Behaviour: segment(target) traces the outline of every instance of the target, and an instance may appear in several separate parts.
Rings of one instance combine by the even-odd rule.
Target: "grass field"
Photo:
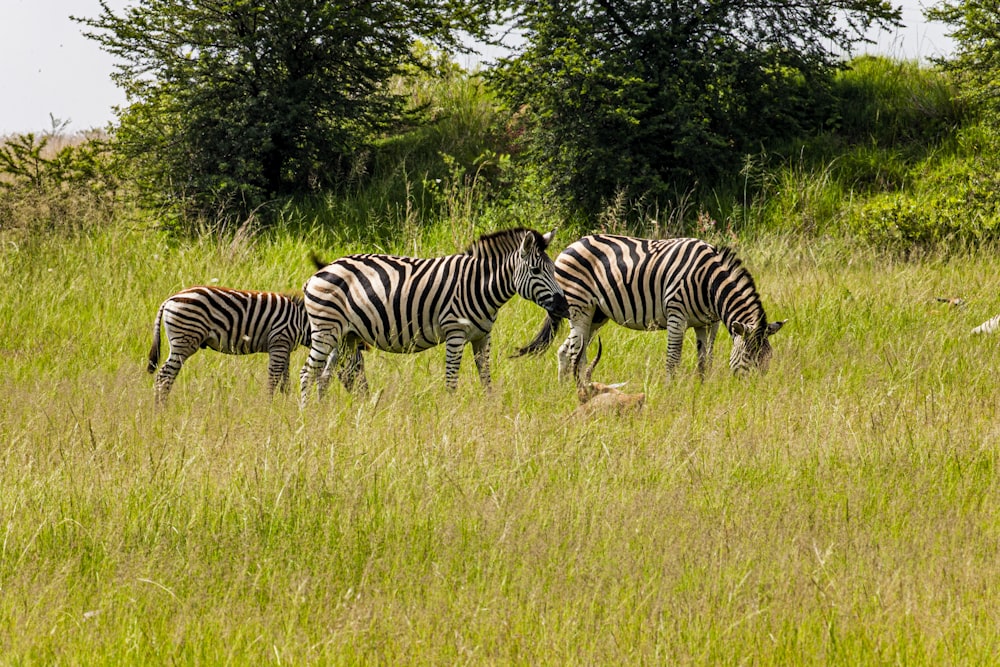
[[[266,355],[238,358],[202,351],[185,364],[165,410],[157,411],[145,365],[156,307],[167,295],[188,285],[211,282],[249,289],[298,289],[310,274],[310,239],[284,237],[169,244],[157,233],[117,227],[75,239],[4,243],[0,263],[0,664],[990,664],[1000,653],[1000,489],[997,451],[1000,338],[972,337],[969,329],[1000,311],[1000,260],[995,252],[893,263],[835,241],[766,237],[745,241],[739,252],[754,274],[770,318],[790,320],[776,338],[770,374],[738,381],[727,373],[729,337],[721,331],[713,370],[703,384],[697,380],[690,331],[679,377],[664,378],[665,335],[603,328],[604,355],[594,377],[647,392],[647,405],[638,416],[575,422],[573,387],[556,383],[555,349],[539,359],[508,360],[506,355],[533,336],[544,312],[518,299],[503,309],[494,334],[494,388],[483,392],[468,352],[457,392],[444,390],[444,348],[410,356],[368,355],[371,397],[351,397],[340,386],[301,409],[295,395],[266,397]],[[962,309],[938,303],[937,296],[963,296]],[[451,249],[428,241],[422,255]],[[307,354],[301,347],[292,358],[296,371]]]

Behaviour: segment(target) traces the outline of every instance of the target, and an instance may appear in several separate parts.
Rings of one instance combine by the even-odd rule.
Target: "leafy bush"
[[[860,237],[879,248],[907,254],[920,249],[977,246],[983,243],[1000,240],[1000,179],[996,172],[987,172],[977,168],[973,161],[952,161],[927,177],[918,193],[900,192],[876,196],[865,203],[854,220],[853,229]]]
[[[87,135],[79,137],[67,137],[60,132],[65,126],[53,120],[53,131],[39,135],[31,133],[11,137],[0,145],[0,232],[30,233],[39,232],[66,232],[109,223],[120,212],[122,181],[105,137],[101,135]]]
[[[115,81],[123,88],[130,102],[123,110],[116,149],[133,161],[146,203],[170,207],[189,219],[216,218],[221,224],[234,223],[277,199],[344,187],[361,153],[398,120],[402,102],[386,85],[405,63],[414,63],[412,44],[419,38],[447,49],[459,45],[459,30],[481,37],[490,13],[478,0],[459,8],[438,0],[393,1],[361,4],[326,0],[288,0],[281,2],[192,3],[175,0],[130,5],[118,15],[105,3],[98,18],[77,19],[93,31],[87,34],[118,59]]]

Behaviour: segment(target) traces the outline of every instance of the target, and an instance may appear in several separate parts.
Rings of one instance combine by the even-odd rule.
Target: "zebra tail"
[[[315,251],[310,251],[310,259],[318,271],[326,267],[328,263],[319,258]]]
[[[160,306],[155,319],[152,345],[149,353],[147,370],[150,374],[155,373],[159,363],[160,341],[161,327],[163,311],[166,304],[165,303]]]
[[[511,358],[515,358],[527,355],[539,355],[547,349],[555,338],[561,325],[562,319],[547,314],[546,319],[541,329],[534,339],[525,346],[519,349]]]

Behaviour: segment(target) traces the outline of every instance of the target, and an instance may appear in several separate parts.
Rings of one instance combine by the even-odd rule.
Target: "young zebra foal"
[[[201,348],[209,348],[223,353],[240,355],[265,352],[269,354],[269,389],[272,395],[276,387],[287,393],[289,381],[289,360],[291,352],[297,345],[311,346],[310,330],[302,295],[238,290],[221,287],[197,286],[177,292],[163,302],[157,313],[147,371],[154,374],[159,363],[161,322],[169,344],[169,356],[157,374],[154,383],[157,403],[162,405],[166,400],[172,385],[184,362]]]

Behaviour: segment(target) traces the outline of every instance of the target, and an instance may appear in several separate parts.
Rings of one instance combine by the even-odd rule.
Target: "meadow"
[[[574,421],[574,387],[556,382],[555,348],[541,358],[507,359],[542,324],[542,309],[517,298],[502,310],[493,337],[493,388],[482,390],[467,352],[457,392],[445,391],[443,347],[416,355],[368,354],[369,396],[352,396],[336,385],[322,402],[266,393],[266,356],[234,357],[201,351],[184,366],[165,409],[157,410],[146,365],[156,307],[171,293],[192,284],[214,283],[250,289],[298,289],[311,273],[310,249],[329,257],[355,249],[318,233],[211,236],[181,242],[143,225],[120,223],[82,233],[4,240],[0,267],[0,664],[990,664],[1000,652],[1000,484],[998,480],[998,338],[970,336],[970,329],[1000,311],[1000,259],[993,248],[899,260],[823,235],[748,234],[737,247],[756,279],[770,319],[785,319],[768,375],[735,380],[728,371],[729,336],[720,330],[713,369],[703,383],[696,377],[693,333],[687,335],[681,372],[671,380],[664,376],[665,336],[606,326],[596,379],[648,393],[639,415]],[[473,231],[449,229],[411,239],[405,249],[425,255],[456,251],[473,239]],[[966,302],[957,309],[935,299],[955,295]],[[295,373],[307,354],[301,347],[292,355]],[[575,240],[562,231],[554,251]]]

